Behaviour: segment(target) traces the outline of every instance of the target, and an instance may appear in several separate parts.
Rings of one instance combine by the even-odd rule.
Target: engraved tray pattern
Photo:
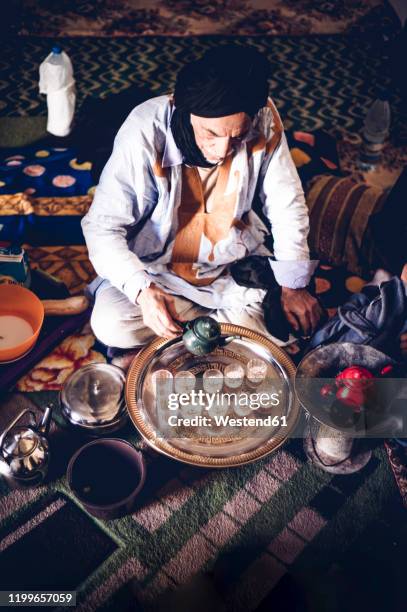
[[[300,414],[300,408],[291,383],[295,374],[295,367],[289,356],[280,348],[261,334],[239,326],[221,323],[222,335],[240,336],[223,348],[219,348],[204,357],[197,357],[189,353],[185,348],[180,337],[174,340],[158,338],[145,347],[134,359],[128,371],[126,383],[126,400],[129,413],[134,424],[149,445],[157,451],[182,462],[203,467],[228,467],[240,465],[259,459],[276,450],[294,430]],[[170,370],[174,373],[188,368],[198,375],[206,367],[216,367],[223,370],[226,365],[235,361],[245,364],[250,359],[256,357],[262,359],[269,364],[267,378],[275,378],[283,392],[284,400],[272,415],[286,415],[287,426],[274,428],[272,432],[268,427],[239,429],[239,435],[227,436],[179,437],[163,438],[159,431],[157,411],[152,388],[151,375],[156,369],[165,368]]]

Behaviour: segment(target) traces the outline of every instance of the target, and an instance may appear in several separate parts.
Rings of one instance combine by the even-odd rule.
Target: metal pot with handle
[[[48,469],[50,454],[47,436],[51,419],[52,407],[47,407],[38,426],[34,412],[27,409],[22,410],[0,436],[0,472],[12,487],[20,487],[37,486],[45,479]],[[26,413],[30,413],[30,425],[25,425],[18,424]]]

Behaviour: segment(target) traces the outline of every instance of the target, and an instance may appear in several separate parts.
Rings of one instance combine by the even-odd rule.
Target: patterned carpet
[[[11,491],[0,481],[0,588],[78,589],[78,610],[184,612],[209,610],[228,612],[265,612],[269,610],[305,612],[343,612],[345,600],[347,612],[403,611],[405,552],[407,544],[405,513],[383,446],[375,448],[373,457],[363,471],[348,477],[328,475],[305,461],[301,441],[293,440],[275,455],[247,467],[212,472],[190,468],[150,452],[131,427],[121,434],[141,449],[147,460],[147,482],[135,513],[117,521],[101,522],[89,516],[71,495],[64,475],[68,459],[83,441],[66,432],[57,408],[51,434],[54,461],[48,484],[31,491]],[[247,39],[249,43],[266,50],[275,68],[271,90],[287,126],[310,131],[318,127],[358,132],[368,104],[377,92],[376,76],[384,71],[379,49],[369,40],[331,35],[323,40],[308,38]],[[86,95],[100,96],[123,90],[131,83],[148,83],[158,93],[168,90],[180,65],[216,42],[213,38],[67,39],[61,41],[74,60],[81,103]],[[0,82],[3,115],[16,116],[46,114],[45,104],[36,93],[37,66],[48,50],[49,41],[28,38],[6,44],[0,60],[2,67]],[[62,277],[74,292],[80,290],[92,273],[83,246],[32,247],[29,252],[32,263]],[[88,328],[58,348],[61,368],[42,368],[38,375],[56,384],[76,362],[103,358]],[[331,307],[361,286],[362,280],[338,270],[333,284],[331,268],[319,268],[317,289]],[[20,408],[29,406],[41,411],[50,399],[58,404],[58,391],[38,391],[30,393],[13,393],[3,398],[0,414],[0,430]],[[395,95],[392,104],[395,125],[403,119],[400,101]]]
[[[9,492],[1,482],[0,519],[0,583],[3,588],[78,589],[78,611],[89,612],[95,609],[118,612],[133,610],[184,612],[207,610],[238,612],[285,610],[304,612],[343,612],[337,598],[347,597],[346,612],[377,612],[402,610],[404,554],[407,543],[405,516],[383,448],[378,447],[366,468],[353,476],[332,476],[317,469],[305,461],[300,441],[292,441],[276,454],[254,464],[231,470],[209,471],[183,466],[149,451],[131,428],[122,434],[144,452],[147,462],[147,482],[135,513],[122,519],[104,522],[89,517],[72,497],[64,476],[66,462],[83,440],[74,437],[60,426],[61,417],[57,415],[50,435],[54,460],[49,484],[34,490]],[[33,407],[32,399],[41,406],[57,395],[43,394],[14,395],[3,405],[0,419],[1,425],[22,406]],[[20,572],[11,571],[19,563]]]
[[[165,93],[172,88],[178,70],[186,62],[200,56],[209,47],[231,41],[255,46],[269,57],[273,70],[269,88],[287,129],[293,127],[309,131],[324,127],[327,131],[342,130],[355,133],[360,131],[367,109],[380,91],[390,84],[380,39],[336,35],[320,37],[235,38],[228,37],[158,38],[152,37],[103,39],[99,38],[69,38],[60,40],[60,44],[69,54],[73,62],[78,92],[78,109],[86,96],[103,97],[124,91],[131,85],[146,85],[157,95]],[[0,60],[0,111],[3,116],[46,115],[46,98],[38,94],[38,66],[49,51],[50,43],[47,39],[20,38],[4,43]],[[398,94],[392,92],[391,102],[394,137],[398,136],[401,124],[407,120]]]
[[[33,269],[39,268],[63,281],[69,289],[72,295],[81,293],[89,282],[93,279],[95,274],[93,267],[89,261],[86,247],[81,245],[63,246],[32,247],[27,244],[27,250],[30,260],[30,264]]]
[[[346,591],[348,612],[402,610],[404,553],[407,542],[404,510],[383,445],[378,445],[368,466],[353,476],[330,476],[306,462],[301,440],[291,440],[280,452],[255,464],[231,470],[209,471],[186,467],[150,451],[131,426],[119,434],[141,449],[147,461],[147,484],[132,515],[107,523],[91,518],[73,498],[64,475],[68,459],[84,441],[64,428],[58,405],[58,389],[69,374],[80,365],[105,359],[88,326],[63,342],[18,383],[17,391],[1,399],[0,430],[22,406],[43,410],[50,400],[57,407],[51,432],[52,469],[48,483],[33,491],[11,491],[0,481],[0,587],[5,588],[78,589],[78,610],[181,612],[212,610],[226,612],[265,612],[269,610],[295,610],[299,612],[343,612],[337,603]],[[30,264],[62,277],[75,293],[92,272],[84,246],[29,247]],[[323,265],[317,272],[317,291],[327,306],[333,306],[361,287],[363,280]],[[18,573],[12,570],[23,557],[27,561]]]
[[[213,35],[285,35],[328,34],[352,31],[370,31],[379,27],[384,28],[394,22],[394,13],[388,3],[382,0],[331,0],[323,2],[316,0],[215,0],[61,0],[56,3],[49,0],[24,0],[21,11],[16,8],[13,23],[15,29],[20,35],[57,36],[145,36],[156,35],[187,36],[208,34]]]

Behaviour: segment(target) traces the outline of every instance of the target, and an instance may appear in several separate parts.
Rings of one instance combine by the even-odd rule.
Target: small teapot
[[[36,486],[42,482],[48,470],[50,452],[47,436],[51,419],[52,407],[47,407],[40,422],[37,426],[34,412],[25,408],[8,426],[0,437],[0,472],[6,479],[12,487],[19,487]],[[30,413],[30,425],[16,425],[26,413]]]
[[[183,330],[183,334],[182,339],[185,346],[189,352],[195,355],[200,356],[206,355],[214,350],[218,347],[224,346],[240,336],[222,337],[220,324],[213,318],[209,316],[200,316],[190,321],[181,323]]]

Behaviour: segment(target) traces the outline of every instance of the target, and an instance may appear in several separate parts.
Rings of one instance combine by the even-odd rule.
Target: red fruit
[[[344,385],[349,388],[356,389],[365,389],[369,387],[373,384],[374,377],[372,373],[367,369],[361,366],[351,366],[346,368],[336,376],[336,382],[337,386]]]
[[[320,392],[321,396],[325,397],[328,396],[333,395],[334,391],[333,385],[329,384],[326,384],[321,387]]]
[[[337,399],[341,401],[342,403],[359,411],[365,402],[365,395],[361,389],[353,388],[343,386],[337,390],[336,395]]]

